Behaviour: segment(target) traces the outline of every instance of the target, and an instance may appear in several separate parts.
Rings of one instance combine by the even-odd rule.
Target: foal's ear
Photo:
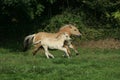
[[[63,33],[58,34],[56,38],[58,38],[62,35],[65,35],[67,33],[65,32]]]
[[[57,35],[56,38],[60,38],[58,37],[63,33],[61,33]]]
[[[64,32],[65,33],[61,33],[65,35],[68,33]]]

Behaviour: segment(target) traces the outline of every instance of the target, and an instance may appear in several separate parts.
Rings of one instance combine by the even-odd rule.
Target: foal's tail
[[[23,51],[27,51],[27,50],[32,43],[33,41],[33,37],[34,39],[35,34],[31,34],[33,35],[29,35],[25,37],[23,45],[24,45],[23,48],[24,46]]]

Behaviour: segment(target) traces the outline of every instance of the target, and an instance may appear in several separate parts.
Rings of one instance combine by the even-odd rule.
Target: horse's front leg
[[[35,55],[37,53],[41,46],[40,42],[39,44],[35,44],[34,46],[33,55]]]
[[[74,46],[72,43],[68,46],[75,51],[76,55],[80,55],[79,54],[75,46]]]

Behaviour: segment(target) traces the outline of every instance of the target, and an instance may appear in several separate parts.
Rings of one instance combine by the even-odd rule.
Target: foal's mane
[[[66,33],[64,32],[65,33],[60,33],[56,38],[58,39],[62,37],[60,36],[62,36]]]

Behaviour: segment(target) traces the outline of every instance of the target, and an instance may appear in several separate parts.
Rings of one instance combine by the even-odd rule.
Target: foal
[[[45,51],[45,54],[48,59],[49,59],[49,57],[55,58],[54,57],[48,50],[48,48],[51,49],[57,49],[63,51],[64,51],[68,58],[69,58],[69,54],[67,53],[69,53],[65,47],[63,47],[64,45],[64,43],[67,39],[67,41],[71,40],[70,36],[66,33],[62,33],[60,34],[55,38],[44,38],[41,40],[37,41],[34,45],[38,44],[39,42],[41,44]]]

